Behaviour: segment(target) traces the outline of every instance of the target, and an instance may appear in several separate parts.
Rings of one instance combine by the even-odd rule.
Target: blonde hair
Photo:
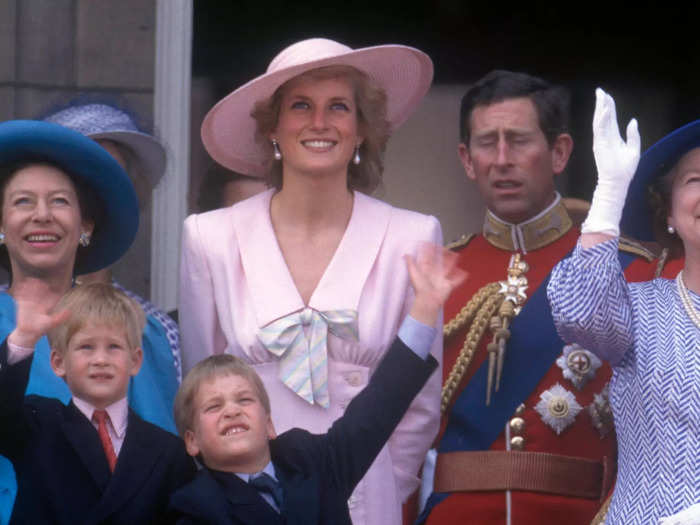
[[[69,312],[69,317],[66,321],[49,331],[48,338],[52,349],[61,353],[65,352],[71,338],[79,331],[83,329],[88,325],[101,324],[116,327],[123,328],[128,345],[132,350],[141,346],[142,336],[145,325],[145,315],[140,305],[110,284],[100,283],[94,283],[74,287],[67,292],[58,303],[55,309],[57,311],[65,310]]]
[[[184,438],[186,430],[193,430],[194,412],[195,408],[194,404],[196,396],[202,383],[215,378],[230,376],[240,376],[247,380],[255,391],[267,414],[271,413],[270,401],[267,392],[261,379],[254,369],[242,360],[229,354],[221,354],[211,356],[198,363],[186,375],[176,395],[174,405],[174,414],[176,426],[179,434]]]
[[[324,80],[338,78],[346,78],[351,84],[354,91],[357,110],[358,134],[364,138],[359,151],[362,160],[359,165],[348,163],[348,187],[369,194],[380,184],[384,166],[382,157],[391,132],[391,127],[386,117],[387,99],[384,89],[363,72],[353,67],[340,65],[313,69],[295,77],[278,87],[272,96],[256,103],[251,113],[257,124],[255,140],[262,145],[266,152],[268,169],[266,179],[267,185],[278,188],[282,188],[282,162],[273,161],[273,152],[269,136],[277,127],[281,103],[285,91],[291,83],[301,78],[311,78],[315,80]]]

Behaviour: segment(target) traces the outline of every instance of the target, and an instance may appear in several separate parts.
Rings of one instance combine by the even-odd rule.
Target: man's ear
[[[465,172],[467,176],[470,180],[475,180],[476,177],[474,173],[471,157],[468,146],[461,142],[458,146],[458,154],[460,161],[464,168]]]
[[[556,175],[561,174],[565,169],[571,155],[573,148],[573,138],[567,133],[562,133],[557,136],[551,148],[552,162],[552,172]]]
[[[56,350],[52,348],[50,354],[50,364],[54,372],[58,377],[65,378],[66,371],[65,370],[65,364],[64,357],[63,353]]]
[[[195,457],[199,455],[200,451],[196,437],[193,431],[188,429],[185,432],[183,437],[187,453],[191,456]]]

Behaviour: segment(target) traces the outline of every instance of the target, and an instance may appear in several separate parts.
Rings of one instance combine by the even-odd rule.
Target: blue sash
[[[514,318],[510,327],[511,336],[508,341],[499,391],[492,393],[490,406],[484,405],[487,385],[488,361],[484,362],[466,386],[450,410],[448,423],[438,449],[438,453],[458,451],[487,451],[503,431],[506,423],[518,407],[533,391],[561,353],[565,344],[556,331],[546,294],[551,273],[528,299],[519,315]],[[418,523],[426,518],[433,506],[447,497],[448,493],[432,493]],[[637,257],[633,254],[617,251],[621,265],[624,270]]]

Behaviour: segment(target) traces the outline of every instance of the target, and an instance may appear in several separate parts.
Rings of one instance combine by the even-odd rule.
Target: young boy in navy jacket
[[[295,428],[277,437],[271,420],[269,400],[261,380],[252,368],[231,355],[214,355],[197,364],[185,378],[176,397],[175,408],[176,424],[189,454],[198,458],[205,466],[193,481],[176,492],[171,499],[171,508],[179,518],[178,523],[255,524],[351,524],[347,500],[397,425],[413,399],[439,364],[428,352],[435,334],[435,325],[444,300],[464,276],[454,268],[453,260],[437,247],[426,247],[415,262],[411,257],[405,258],[416,294],[413,306],[397,337],[364,390],[358,394],[326,434],[317,435]],[[439,399],[435,399],[435,410],[439,410]]]
[[[44,310],[38,305],[24,301],[20,292],[16,293],[17,327],[0,346],[0,453],[11,459],[17,474],[18,493],[10,523],[115,523],[144,524],[168,522],[167,504],[170,493],[193,478],[196,468],[179,438],[143,420],[127,406],[127,390],[131,377],[137,374],[143,358],[140,343],[144,325],[144,313],[135,302],[109,284],[90,284],[71,289],[59,302],[53,314]],[[34,346],[45,332],[50,337],[52,370],[65,380],[73,396],[67,407],[57,400],[34,395],[25,396]]]

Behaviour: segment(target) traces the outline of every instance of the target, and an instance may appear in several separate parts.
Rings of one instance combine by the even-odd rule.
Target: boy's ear
[[[143,353],[142,348],[138,347],[133,349],[131,353],[132,363],[130,374],[131,376],[135,376],[139,371],[142,365],[143,361]]]
[[[198,456],[200,452],[196,437],[194,434],[194,432],[188,429],[185,432],[183,437],[187,453],[191,456],[194,457]]]
[[[267,426],[266,424],[268,439],[275,439],[277,436],[274,426],[274,425],[271,419],[271,417],[268,413],[267,420]]]
[[[50,354],[50,363],[53,371],[58,377],[65,378],[65,364],[64,357],[63,353],[57,350],[52,348]]]

